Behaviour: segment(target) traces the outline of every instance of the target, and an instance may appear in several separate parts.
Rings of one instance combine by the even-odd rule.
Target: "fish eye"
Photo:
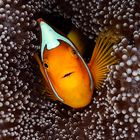
[[[76,50],[72,49],[72,52],[75,56],[77,54]]]
[[[48,64],[46,63],[44,63],[45,68],[48,68]]]

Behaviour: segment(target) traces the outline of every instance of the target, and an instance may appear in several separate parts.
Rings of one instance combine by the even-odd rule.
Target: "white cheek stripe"
[[[87,65],[79,53],[78,51],[78,55],[82,61],[85,66],[87,71],[90,78],[90,88],[92,92],[94,87],[93,84],[94,86],[93,81],[92,75]]]
[[[60,101],[64,102],[64,100],[58,95],[51,82],[49,77],[45,68],[44,68],[46,76],[51,87],[55,95]]]

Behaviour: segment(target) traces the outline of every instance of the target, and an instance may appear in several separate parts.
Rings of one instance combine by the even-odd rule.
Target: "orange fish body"
[[[62,99],[63,99],[63,103],[64,103],[75,108],[83,107],[90,103],[93,92],[93,87],[92,89],[90,88],[91,84],[91,82],[90,77],[86,68],[82,61],[76,53],[66,42],[62,41],[60,41],[60,45],[54,49],[50,50],[45,49],[43,56],[44,63],[46,63],[48,64],[47,73],[50,80],[59,97]]]
[[[96,61],[100,62],[95,59],[95,52],[93,57],[92,58],[92,63],[90,60],[89,66],[90,67],[88,67],[83,59],[72,42],[69,39],[62,35],[58,33],[46,23],[41,19],[37,19],[40,25],[42,37],[41,52],[41,61],[37,55],[36,58],[38,63],[39,63],[42,74],[46,82],[46,87],[52,88],[52,92],[48,94],[50,94],[50,98],[54,100],[58,100],[67,105],[74,108],[80,108],[84,107],[90,103],[92,98],[94,85],[93,87],[93,78],[96,82],[98,78],[99,84],[97,85],[100,85],[104,78],[104,73],[102,74],[95,74],[95,72],[99,71],[99,73],[102,73],[102,61],[101,64],[96,65]],[[113,58],[111,62],[110,65],[114,62],[115,58]],[[96,52],[96,55],[99,55],[101,52],[99,51],[100,53]],[[108,68],[104,68],[106,73]],[[101,54],[100,56],[102,55],[103,56],[105,54]],[[95,49],[96,51],[99,49]],[[94,65],[93,61],[95,61]]]
[[[93,90],[93,81],[92,76],[88,67],[79,53],[75,47],[70,40],[61,35],[56,32],[42,20],[39,21],[41,27],[42,35],[42,39],[44,42],[42,41],[42,46],[41,50],[42,54],[41,53],[42,59],[42,68],[44,72],[43,76],[45,77],[46,75],[48,82],[49,84],[52,89],[54,95],[52,98],[56,100],[58,100],[69,106],[73,107],[74,108],[80,108],[85,106],[89,104],[92,98]],[[48,40],[47,35],[54,36]],[[41,61],[40,64],[41,65]]]

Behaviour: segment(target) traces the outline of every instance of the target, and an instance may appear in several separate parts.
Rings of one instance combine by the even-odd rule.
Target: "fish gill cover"
[[[130,140],[134,139],[137,140],[140,138],[140,11],[139,0],[107,0],[109,1],[101,0],[102,1],[90,0],[27,0],[0,0],[0,83],[0,140],[9,140],[13,139],[20,140],[50,140],[54,139],[85,140],[104,140],[108,139],[117,140],[123,139]],[[55,13],[71,20],[72,23],[91,39],[95,39],[102,30],[111,26],[115,27],[123,36],[121,42],[114,47],[113,55],[120,59],[119,63],[110,67],[110,72],[100,91],[96,91],[96,96],[94,96],[91,104],[82,110],[74,110],[60,104],[49,101],[42,95],[37,90],[40,84],[34,72],[37,66],[33,61],[33,55],[40,47],[36,29],[36,19],[42,16],[46,14]]]

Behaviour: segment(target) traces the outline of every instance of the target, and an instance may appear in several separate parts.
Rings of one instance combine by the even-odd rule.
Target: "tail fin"
[[[91,59],[89,63],[89,67],[93,76],[94,80],[94,82],[96,89],[100,89],[101,85],[102,87],[103,82],[106,77],[106,76],[109,71],[108,66],[112,65],[118,62],[117,58],[115,56],[111,56],[111,53],[113,49],[113,45],[117,43],[120,39],[119,35],[115,34],[116,33],[112,30],[108,30],[110,31],[105,31],[100,33],[97,39],[96,43]]]

